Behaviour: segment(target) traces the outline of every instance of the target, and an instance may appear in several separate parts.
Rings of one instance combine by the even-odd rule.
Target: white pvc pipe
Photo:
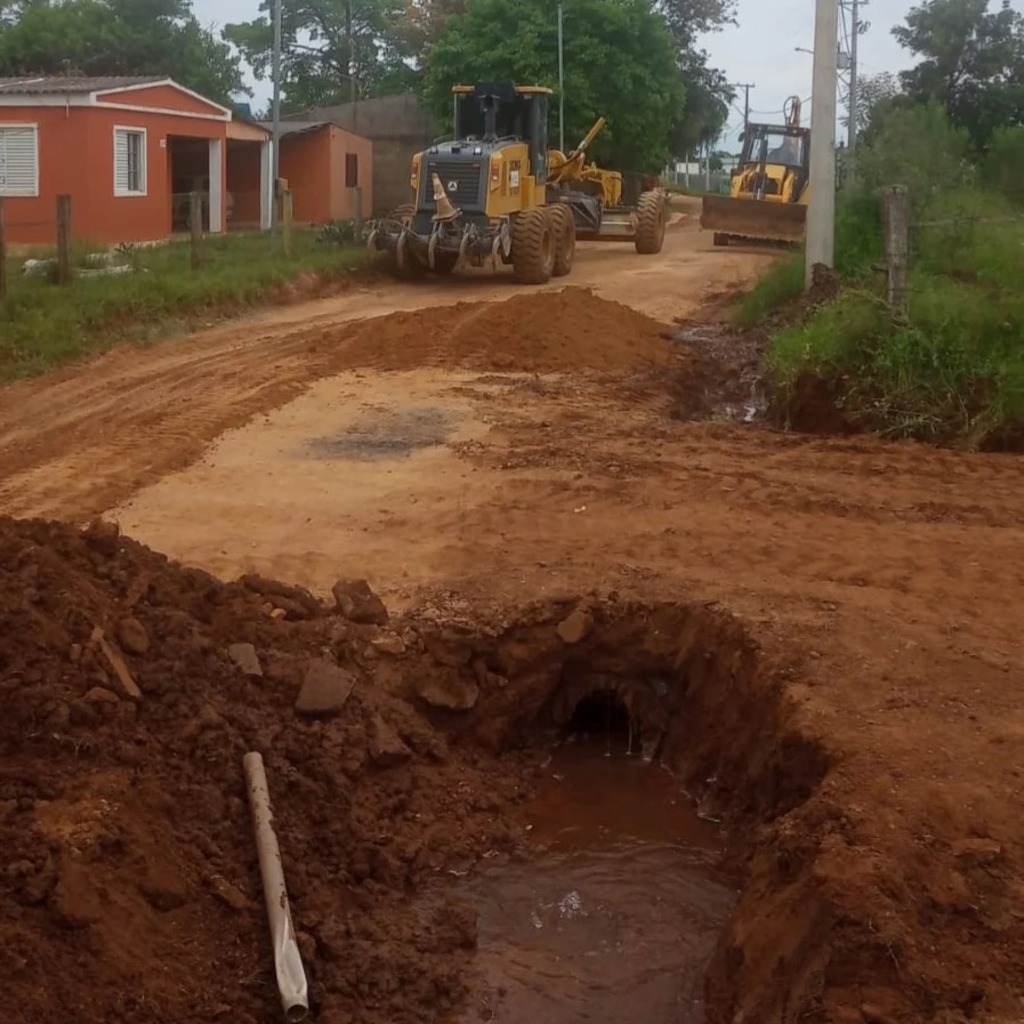
[[[243,757],[243,768],[247,784],[266,906],[272,941],[276,977],[286,1021],[298,1022],[307,1019],[309,1006],[307,982],[292,923],[279,846],[273,827],[273,817],[262,755],[252,751]]]

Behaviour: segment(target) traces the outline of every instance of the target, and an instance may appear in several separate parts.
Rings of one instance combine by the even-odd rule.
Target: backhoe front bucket
[[[804,240],[807,206],[800,203],[785,203],[776,201],[705,195],[703,200],[700,224],[702,228],[712,231],[718,236],[739,240],[768,241],[797,244]]]

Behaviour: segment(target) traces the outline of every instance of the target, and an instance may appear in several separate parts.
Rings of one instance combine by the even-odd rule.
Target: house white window
[[[147,134],[145,129],[117,127],[114,131],[114,194],[119,197],[130,196],[145,196],[147,192],[147,159],[146,144]]]
[[[38,129],[35,124],[0,124],[0,196],[10,197],[23,196],[34,197],[39,195],[39,170]]]

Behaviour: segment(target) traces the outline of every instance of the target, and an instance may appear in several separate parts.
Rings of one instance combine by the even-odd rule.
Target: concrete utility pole
[[[745,131],[749,123],[750,103],[750,90],[756,86],[752,83],[734,83],[733,87],[745,90],[744,115],[744,129]]]
[[[280,176],[280,143],[281,135],[280,112],[281,80],[282,20],[282,0],[274,0],[273,13],[273,49],[272,66],[273,84],[272,137],[271,231],[273,240],[276,245],[279,228],[278,195],[278,183]]]
[[[807,214],[805,282],[808,289],[812,286],[814,266],[820,264],[832,269],[834,263],[836,141],[837,45],[839,25],[839,0],[816,0],[813,83],[812,90],[810,173],[810,200]]]
[[[564,113],[564,100],[565,96],[564,81],[564,48],[563,25],[563,5],[559,3],[557,11],[558,18],[557,22],[558,34],[558,66],[559,88],[559,150],[565,154]]]

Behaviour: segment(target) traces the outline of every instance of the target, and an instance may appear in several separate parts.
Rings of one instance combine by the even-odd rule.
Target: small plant
[[[326,245],[351,246],[357,242],[354,222],[350,220],[338,220],[323,224],[318,230],[316,236],[316,242]]]

